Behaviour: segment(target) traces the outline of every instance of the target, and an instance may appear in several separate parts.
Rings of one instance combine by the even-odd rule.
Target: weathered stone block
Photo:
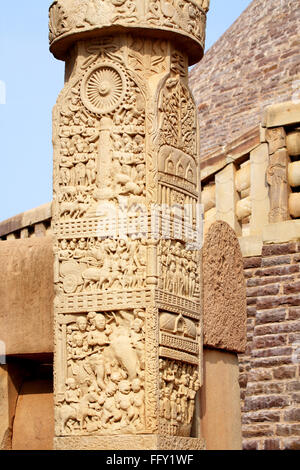
[[[298,407],[294,407],[294,408],[287,410],[284,414],[284,420],[288,422],[299,422],[300,420],[300,408]]]
[[[300,450],[300,438],[292,437],[288,439],[286,439],[284,440],[283,447],[284,450]]]
[[[287,264],[287,265],[291,263],[291,256],[284,255],[282,256],[278,256],[263,258],[262,261],[262,265],[263,267],[272,266],[276,266],[283,265]]]
[[[53,389],[52,380],[36,380],[34,381],[24,382],[19,394],[14,423],[14,429],[12,443],[12,450],[53,450],[54,426],[54,410]]]
[[[290,400],[288,396],[282,395],[275,396],[271,396],[251,397],[252,398],[247,397],[245,400],[244,411],[249,411],[265,409],[276,408],[284,408],[290,404]]]
[[[271,422],[278,423],[280,420],[280,411],[260,411],[258,412],[244,413],[243,416],[243,424],[258,423]]]
[[[286,135],[285,131],[283,127],[275,127],[277,128],[270,129],[266,129],[266,141],[268,142],[269,146],[269,154],[271,154],[275,152],[281,148],[285,147],[286,143]]]
[[[241,435],[241,419],[239,398],[240,392],[238,380],[239,373],[239,369],[237,356],[233,353],[204,349],[204,386],[201,392],[201,400],[200,404],[202,432],[206,442],[206,446],[207,450],[229,450],[227,449],[239,450],[242,448]]]
[[[251,360],[251,365],[253,368],[260,367],[265,367],[270,368],[275,366],[282,365],[291,364],[291,358],[289,357],[268,357],[270,358],[255,359]]]
[[[286,335],[271,335],[267,336],[254,338],[253,344],[253,348],[258,349],[269,348],[273,348],[273,347],[285,345],[287,343],[287,339]]]
[[[264,276],[282,276],[300,272],[299,271],[299,266],[297,265],[291,265],[289,266],[282,266],[266,268],[260,269],[255,272],[255,276],[259,277]]]
[[[283,222],[273,223],[263,228],[263,241],[266,243],[276,243],[276,244],[289,242],[290,241],[296,241],[300,239],[300,220],[287,220]]]
[[[288,243],[276,244],[264,245],[262,249],[262,255],[263,257],[274,256],[286,255],[287,254],[296,253],[298,248],[297,243],[293,242],[295,243]]]
[[[206,236],[203,249],[203,305],[204,327],[204,345],[226,350],[242,352],[245,348],[246,344],[246,293],[245,282],[243,272],[243,261],[237,238],[232,229],[224,222],[219,221],[212,225]]]
[[[255,358],[260,357],[264,357],[283,356],[290,356],[292,353],[292,348],[290,347],[285,347],[281,348],[275,347],[273,348],[261,350],[253,350],[251,355]]]
[[[243,437],[246,438],[260,437],[273,436],[273,429],[271,425],[266,424],[263,424],[259,425],[244,425],[242,431]]]
[[[298,193],[291,193],[289,196],[288,202],[289,212],[292,218],[299,218],[300,216],[300,194]]]
[[[271,380],[272,378],[272,374],[270,370],[262,368],[258,368],[256,369],[251,369],[248,375],[248,381],[251,382],[255,382]]]
[[[280,289],[280,285],[278,284],[272,284],[272,285],[256,287],[247,289],[247,296],[250,297],[258,297],[263,296],[274,295],[278,294]]]
[[[300,130],[298,129],[289,133],[288,134],[286,139],[287,149],[288,151],[290,156],[299,156],[300,154]]]
[[[296,367],[290,366],[292,367],[281,367],[273,369],[273,374],[275,379],[281,380],[290,379],[294,378],[296,374]]]
[[[280,103],[272,105],[266,108],[265,112],[265,116],[263,120],[267,128],[268,127],[275,127],[288,125],[293,124],[300,122],[300,102],[294,101],[290,101],[288,102]]]
[[[261,266],[262,258],[260,257],[249,257],[244,258],[244,269],[247,269],[259,267]]]
[[[280,448],[280,440],[278,439],[268,439],[264,441],[264,450],[279,450]]]
[[[300,281],[296,281],[285,285],[284,288],[284,294],[292,294],[300,292]]]
[[[276,427],[276,434],[279,436],[287,437],[288,436],[300,436],[300,425],[299,423],[297,424],[278,424]]]
[[[0,320],[1,340],[6,343],[6,355],[18,354],[53,353],[53,300],[54,296],[53,279],[53,237],[38,238],[0,242],[0,261],[2,269],[0,275],[1,280],[0,285]]]
[[[276,309],[266,312],[257,312],[256,319],[256,325],[260,325],[269,323],[280,322],[284,321],[285,317],[286,317],[286,313],[285,309]]]
[[[243,442],[243,450],[257,450],[258,448],[258,442],[255,440],[246,440],[244,441]]]

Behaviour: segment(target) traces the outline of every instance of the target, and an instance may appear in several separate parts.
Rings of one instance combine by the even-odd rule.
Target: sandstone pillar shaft
[[[53,229],[55,239],[56,292],[55,303],[55,378],[56,448],[113,449],[201,449],[204,445],[198,430],[192,432],[192,425],[196,422],[195,399],[202,382],[202,321],[200,304],[201,264],[200,248],[196,241],[200,193],[199,138],[196,107],[188,87],[188,65],[202,58],[208,1],[105,0],[57,0],[50,6],[50,34],[51,50],[56,57],[66,61],[66,84],[58,99],[53,115],[54,173]]]

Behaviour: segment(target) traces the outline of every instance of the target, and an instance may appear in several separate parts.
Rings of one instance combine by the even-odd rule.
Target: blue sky
[[[64,63],[54,59],[48,50],[48,10],[51,0],[17,0],[13,2],[2,2],[0,21],[0,199],[0,221],[50,201],[52,197],[52,151],[51,132],[52,108],[63,85],[64,71]],[[207,35],[207,49],[211,46],[230,26],[251,2],[251,0],[211,0],[211,8],[208,16]],[[3,104],[5,88],[5,104]]]

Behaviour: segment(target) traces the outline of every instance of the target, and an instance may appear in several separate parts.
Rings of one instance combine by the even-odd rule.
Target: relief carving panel
[[[93,433],[112,433],[120,431],[127,433],[133,433],[143,429],[145,425],[144,402],[145,358],[145,335],[144,328],[145,312],[141,310],[99,313],[95,312],[90,312],[85,315],[73,315],[65,316],[59,319],[60,347],[58,353],[61,359],[59,365],[57,389],[57,415],[58,435]]]
[[[209,0],[55,0],[50,7],[49,20],[49,38],[52,51],[59,56],[61,52],[57,47],[57,43],[62,42],[67,38],[79,32],[82,33],[98,29],[98,35],[101,28],[119,25],[129,28],[135,28],[152,31],[159,30],[169,32],[176,31],[187,37],[194,48],[204,49],[205,36],[206,16],[209,6]]]

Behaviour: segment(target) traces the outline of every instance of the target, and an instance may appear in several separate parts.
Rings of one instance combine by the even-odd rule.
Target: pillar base
[[[57,450],[139,450],[205,450],[205,441],[201,438],[191,438],[175,436],[166,436],[151,434],[145,435],[123,435],[101,436],[79,436],[57,437],[54,440],[54,449]]]

